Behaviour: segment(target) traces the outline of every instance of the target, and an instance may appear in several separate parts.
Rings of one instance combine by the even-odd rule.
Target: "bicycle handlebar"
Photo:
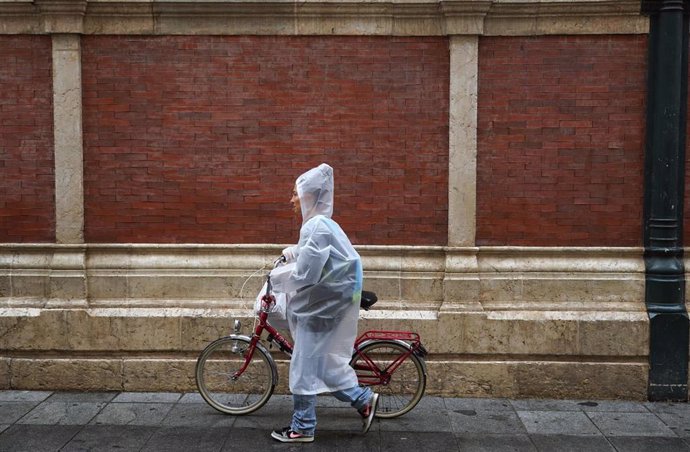
[[[275,268],[282,264],[283,264],[287,262],[286,256],[282,255],[273,261],[273,267]],[[272,290],[272,286],[270,276],[270,271],[267,275],[267,287],[266,291],[265,296],[270,296]]]

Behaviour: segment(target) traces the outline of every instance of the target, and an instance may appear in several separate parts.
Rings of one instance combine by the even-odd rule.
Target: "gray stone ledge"
[[[187,0],[37,0],[33,2],[22,0],[5,0],[0,3],[0,33],[152,34],[157,35],[179,34],[258,35],[383,35],[406,36],[583,34],[648,33],[648,20],[639,14],[639,1],[633,0],[393,0],[363,1],[317,0],[296,1],[224,0],[191,1]]]

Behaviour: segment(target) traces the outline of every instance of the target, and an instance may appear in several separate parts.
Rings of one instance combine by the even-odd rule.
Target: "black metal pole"
[[[644,193],[644,236],[646,276],[645,300],[650,323],[649,377],[648,396],[651,401],[672,400],[688,400],[688,357],[689,329],[688,316],[685,306],[685,282],[683,258],[683,212],[685,173],[685,150],[688,61],[688,26],[689,0],[650,0],[642,2],[642,13],[650,16],[650,27],[648,43],[648,75]]]

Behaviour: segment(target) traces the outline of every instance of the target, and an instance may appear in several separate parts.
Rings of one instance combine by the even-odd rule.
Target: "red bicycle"
[[[275,360],[262,341],[263,332],[267,332],[266,342],[276,344],[280,351],[291,357],[293,345],[269,323],[267,317],[276,299],[271,293],[270,274],[267,278],[266,291],[261,300],[261,308],[257,316],[251,337],[240,334],[241,325],[238,319],[234,325],[234,334],[215,340],[204,349],[197,360],[195,375],[198,389],[205,401],[216,410],[233,415],[245,415],[260,409],[270,399],[278,382],[278,372]],[[375,391],[380,394],[376,417],[393,418],[405,414],[416,406],[424,394],[426,383],[426,367],[424,359],[427,353],[417,333],[404,331],[382,331],[374,330],[365,332],[356,339],[350,364],[355,370],[361,386],[376,386]],[[367,310],[377,301],[374,292],[363,292],[361,308]]]

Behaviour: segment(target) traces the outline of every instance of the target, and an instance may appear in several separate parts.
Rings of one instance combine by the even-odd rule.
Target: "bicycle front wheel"
[[[361,385],[372,386],[373,390],[379,394],[379,399],[376,416],[380,418],[392,418],[400,416],[408,412],[416,406],[423,396],[426,384],[426,376],[424,366],[420,358],[413,353],[401,362],[397,368],[392,368],[398,359],[409,353],[409,348],[399,342],[391,341],[376,341],[364,345],[360,350],[355,352],[350,364],[355,370]],[[368,361],[364,359],[363,354],[376,365],[376,369],[372,368]],[[381,381],[379,375],[384,378],[390,378],[386,381]]]
[[[262,407],[269,399],[274,391],[276,378],[274,378],[275,367],[271,357],[261,347],[256,347],[250,362],[245,370],[239,377],[235,378],[235,373],[241,369],[245,362],[245,357],[251,342],[245,337],[223,337],[209,344],[202,352],[197,361],[195,374],[197,387],[201,395],[207,403],[217,410],[227,414],[243,415],[251,413]]]

